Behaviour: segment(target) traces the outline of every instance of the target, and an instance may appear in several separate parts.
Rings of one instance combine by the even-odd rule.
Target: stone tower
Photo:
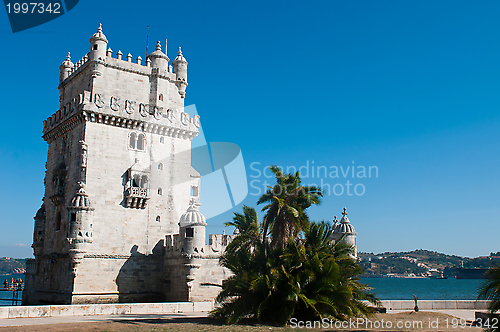
[[[335,215],[333,222],[334,223],[333,227],[332,240],[336,242],[340,241],[354,248],[353,256],[352,254],[353,258],[357,258],[356,233],[354,228],[347,217],[348,213],[344,207],[342,214],[343,215],[339,223]]]
[[[133,60],[130,52],[123,60],[119,50],[114,58],[100,24],[98,31],[90,38],[90,52],[73,64],[69,54],[60,67],[60,108],[43,123],[43,139],[48,143],[48,153],[46,166],[44,203],[35,217],[33,248],[35,259],[28,262],[26,277],[26,289],[23,295],[23,304],[54,303],[74,303],[187,300],[164,291],[165,274],[170,260],[165,258],[165,235],[172,241],[172,236],[180,234],[179,222],[185,213],[198,211],[200,189],[200,175],[191,166],[191,140],[198,134],[199,118],[184,112],[184,100],[187,84],[187,62],[180,49],[172,65],[158,42],[155,51],[148,55],[144,65],[140,56]],[[183,232],[194,231],[195,239],[184,239],[192,233],[183,233],[181,247],[190,251],[203,250],[206,224],[204,219],[191,225],[185,221],[181,226]],[[209,281],[218,285],[219,281]]]

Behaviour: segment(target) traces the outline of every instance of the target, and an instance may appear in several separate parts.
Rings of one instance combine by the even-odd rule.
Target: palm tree
[[[290,237],[298,238],[300,231],[307,229],[309,225],[309,220],[305,211],[309,207],[313,204],[320,204],[320,199],[323,194],[320,188],[313,186],[302,186],[299,171],[294,174],[289,173],[285,174],[275,165],[270,167],[276,178],[276,184],[268,189],[258,200],[257,204],[268,203],[261,209],[266,212],[263,224],[263,241],[268,237],[268,229],[271,228],[271,233],[272,239],[271,246],[274,248],[279,247],[284,248]]]
[[[211,313],[212,317],[225,319],[227,323],[235,323],[244,318],[253,318],[262,323],[284,325],[293,317],[300,319],[312,319],[328,317],[344,320],[354,316],[366,316],[373,313],[364,300],[378,305],[378,300],[370,293],[365,285],[361,285],[357,276],[362,273],[361,269],[349,255],[352,249],[343,244],[333,244],[330,240],[332,225],[324,223],[311,223],[310,227],[304,231],[304,238],[299,241],[290,238],[285,248],[269,248],[269,254],[264,261],[260,255],[264,247],[261,236],[255,243],[257,249],[252,253],[242,250],[225,251],[221,263],[235,274],[224,282],[222,291],[217,298],[220,307]],[[236,242],[243,248],[246,242]],[[245,260],[239,264],[234,264],[241,259]]]
[[[487,272],[487,280],[480,288],[478,299],[484,299],[490,301],[489,305],[489,309],[490,315],[500,310],[500,266],[492,269]],[[491,331],[500,331],[500,327],[489,330]]]

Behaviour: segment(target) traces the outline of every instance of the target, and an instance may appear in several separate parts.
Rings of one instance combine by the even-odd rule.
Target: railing
[[[137,187],[130,187],[129,190],[128,194],[129,196],[144,197],[148,197],[148,189]]]
[[[18,304],[18,302],[22,302],[22,299],[19,299],[19,293],[23,291],[24,289],[24,284],[22,280],[22,279],[11,280],[10,282],[6,279],[3,283],[4,288],[0,288],[0,291],[9,291],[13,292],[12,295],[12,299],[2,298],[0,298],[0,300],[5,301],[12,301],[13,306]]]

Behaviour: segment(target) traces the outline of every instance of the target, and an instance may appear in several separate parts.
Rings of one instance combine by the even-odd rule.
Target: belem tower
[[[43,138],[48,144],[43,204],[35,216],[33,248],[35,259],[28,262],[23,304],[55,304],[117,302],[194,301],[212,300],[219,293],[221,282],[229,276],[228,271],[218,265],[218,258],[233,235],[209,235],[209,245],[205,245],[206,219],[200,212],[200,175],[191,165],[191,140],[198,134],[199,116],[183,112],[187,84],[187,62],[180,49],[171,66],[158,41],[155,51],[148,55],[143,64],[140,56],[133,60],[131,54],[124,57],[120,50],[114,57],[100,25],[90,40],[90,52],[74,64],[69,57],[60,65],[60,108],[43,123]]]
[[[126,56],[119,50],[114,58],[100,24],[98,30],[90,39],[90,51],[76,63],[72,62],[69,54],[60,67],[60,108],[43,123],[43,138],[48,144],[43,204],[35,216],[33,240],[34,259],[27,262],[23,305],[129,302],[209,301],[214,299],[221,289],[222,281],[230,276],[230,272],[218,264],[220,255],[235,235],[209,234],[209,244],[205,245],[206,219],[200,212],[200,175],[191,165],[191,141],[198,133],[200,118],[184,112],[184,99],[187,85],[187,62],[180,49],[171,65],[159,42],[155,51],[147,56],[144,64],[140,55],[134,61],[130,53]],[[336,219],[334,239],[356,245],[356,234],[344,211],[344,216],[338,224]]]

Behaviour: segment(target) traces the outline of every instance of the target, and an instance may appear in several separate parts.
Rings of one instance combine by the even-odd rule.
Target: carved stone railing
[[[144,209],[146,206],[149,199],[149,193],[148,189],[136,187],[131,187],[126,190],[126,206],[129,208],[137,208]]]

